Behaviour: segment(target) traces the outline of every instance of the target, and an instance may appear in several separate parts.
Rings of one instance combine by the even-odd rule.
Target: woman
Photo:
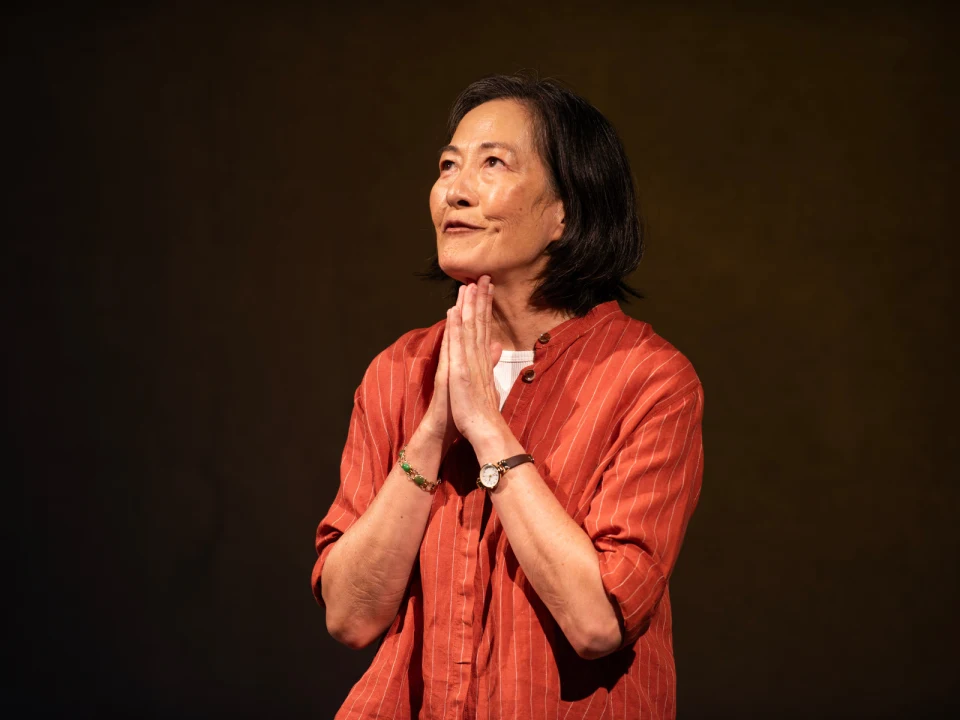
[[[337,718],[556,717],[675,717],[675,679],[667,582],[699,493],[702,474],[702,386],[689,360],[645,324],[621,312],[625,277],[640,261],[642,245],[629,166],[614,129],[593,106],[554,82],[495,75],[468,86],[455,103],[430,200],[440,270],[460,284],[457,300],[441,323],[405,334],[372,362],[358,390],[342,462],[340,491],[317,532],[313,588],[333,637],[353,648],[363,647],[385,634],[372,666],[349,694]]]

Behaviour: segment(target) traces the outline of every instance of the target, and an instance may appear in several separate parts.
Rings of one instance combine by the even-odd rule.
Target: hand
[[[489,276],[483,275],[477,284],[471,284],[461,287],[456,306],[448,310],[446,335],[450,336],[448,348],[449,358],[449,372],[448,391],[451,416],[459,432],[477,449],[479,442],[509,430],[500,412],[498,392],[494,381],[493,368],[500,357],[503,346],[491,339],[493,288]]]
[[[449,353],[448,348],[450,335],[449,322],[443,333],[435,379],[433,395],[419,427],[442,443],[442,457],[460,434],[452,418],[448,386],[449,368]]]

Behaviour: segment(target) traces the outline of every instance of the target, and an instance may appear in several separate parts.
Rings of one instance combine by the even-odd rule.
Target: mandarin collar
[[[584,316],[567,319],[553,328],[541,334],[534,347],[535,354],[533,363],[533,367],[542,368],[551,364],[560,355],[583,335],[600,326],[610,321],[616,316],[624,314],[617,300],[611,300],[599,304],[590,309]]]

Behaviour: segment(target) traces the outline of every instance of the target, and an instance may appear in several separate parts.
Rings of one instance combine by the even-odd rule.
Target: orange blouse
[[[479,467],[471,447],[462,440],[451,449],[440,468],[441,477],[407,593],[366,674],[354,685],[336,718],[352,718],[671,718],[675,717],[675,674],[668,583],[688,522],[699,497],[703,468],[702,432],[703,389],[691,362],[649,326],[624,314],[615,300],[595,306],[585,317],[569,319],[538,339],[534,360],[509,393],[501,413],[557,498],[592,540],[599,556],[602,581],[623,625],[623,647],[606,657],[588,661],[577,656],[524,574],[485,491],[476,486]],[[342,459],[340,490],[316,533],[317,560],[312,573],[313,593],[322,606],[320,583],[324,563],[334,543],[368,507],[429,404],[445,320],[429,328],[410,331],[374,359],[359,386]]]

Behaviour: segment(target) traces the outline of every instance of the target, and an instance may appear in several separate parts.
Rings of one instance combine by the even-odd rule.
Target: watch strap
[[[501,462],[496,463],[502,470],[504,472],[517,466],[529,462],[531,463],[535,462],[533,456],[528,454],[521,454],[499,461]]]

